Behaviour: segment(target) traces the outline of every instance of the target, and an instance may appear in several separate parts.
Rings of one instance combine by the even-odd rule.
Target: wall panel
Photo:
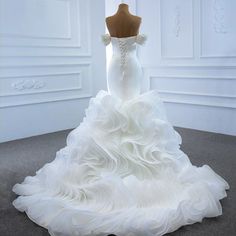
[[[105,88],[106,81],[105,74],[105,47],[100,41],[100,34],[104,33],[104,26],[105,8],[104,1],[78,0],[0,0],[0,122],[1,135],[0,141],[5,141],[74,127],[79,124],[83,117],[85,107],[89,99],[100,89]]]
[[[236,122],[234,122],[236,114],[236,50],[235,46],[236,38],[235,24],[236,16],[236,5],[235,1],[213,0],[149,0],[145,1],[137,0],[136,3],[137,14],[143,18],[143,22],[140,32],[148,34],[148,40],[144,48],[140,49],[139,54],[144,70],[144,79],[149,89],[157,89],[166,105],[170,120],[177,126],[235,135],[236,135]]]

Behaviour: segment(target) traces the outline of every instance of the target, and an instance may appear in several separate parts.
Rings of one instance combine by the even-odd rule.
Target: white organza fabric
[[[67,136],[67,145],[56,153],[56,157],[52,162],[47,163],[32,176],[27,176],[22,183],[14,185],[13,190],[19,196],[13,201],[13,205],[20,211],[25,212],[31,220],[45,228],[54,236],[105,236],[109,234],[115,234],[119,236],[160,236],[173,231],[184,225],[201,222],[204,217],[214,217],[222,214],[221,199],[227,196],[226,191],[229,187],[227,182],[207,165],[199,167],[192,165],[187,155],[180,150],[181,138],[168,121],[165,113],[165,109],[157,91],[153,90],[139,94],[139,78],[135,82],[135,76],[140,76],[140,68],[135,53],[136,37],[120,39],[127,42],[129,52],[126,59],[124,77],[121,68],[121,53],[118,46],[118,39],[111,38],[114,48],[113,63],[110,68],[110,91],[100,90],[95,97],[91,98],[84,118],[80,125]],[[117,85],[118,92],[114,86],[116,82],[112,75],[123,82]],[[131,78],[132,82],[126,84],[125,80]],[[131,93],[122,92],[123,87]],[[135,89],[129,87],[135,85]]]

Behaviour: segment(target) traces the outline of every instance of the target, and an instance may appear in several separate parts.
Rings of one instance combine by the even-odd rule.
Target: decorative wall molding
[[[236,46],[235,42],[236,29],[234,25],[236,6],[236,1],[232,1],[222,0],[223,4],[224,12],[216,5],[213,10],[214,4],[219,4],[213,0],[193,0],[192,3],[193,18],[191,23],[191,17],[190,1],[180,0],[151,0],[151,7],[146,7],[145,1],[138,1],[138,10],[137,14],[148,19],[148,23],[143,25],[142,31],[150,33],[150,43],[145,49],[141,49],[141,55],[144,78],[147,82],[150,90],[154,89],[158,91],[163,101],[166,105],[169,119],[177,126],[227,134],[236,135],[236,126],[231,121],[234,117],[236,113]],[[190,52],[190,44],[191,39],[185,31],[190,32],[192,23],[192,33],[193,57],[177,57],[180,55],[189,56]],[[154,19],[156,23],[156,28],[151,27]],[[176,41],[187,42],[179,44]],[[179,48],[175,50],[177,44]],[[187,9],[189,13],[184,12]],[[221,19],[222,14],[224,19]]]
[[[219,77],[221,76],[197,76],[181,75],[173,75],[175,76],[169,75],[153,75],[148,77],[151,79],[158,79],[162,78],[167,79],[184,79],[189,80],[189,79],[206,80],[235,80],[236,82],[236,75],[235,77],[231,76],[224,76],[226,75]]]
[[[67,72],[69,73],[65,72],[55,73],[56,72],[50,73],[34,74],[20,75],[8,76],[0,77],[0,81],[4,79],[8,79],[13,78],[17,79],[26,78],[36,78],[34,77],[38,78],[48,76],[54,76],[71,75],[78,75],[82,72],[81,71],[78,71],[74,72]],[[89,64],[85,64],[89,66],[91,65]]]
[[[91,80],[91,67],[90,63],[82,65],[76,65],[80,71],[76,72],[62,73],[52,73],[35,75],[9,76],[0,78],[0,83],[6,80],[4,88],[8,83],[10,87],[12,85],[6,81],[13,79],[13,81],[23,81],[26,83],[20,86],[24,85],[30,81],[40,81],[44,79],[49,86],[50,82],[52,88],[46,89],[46,85],[40,89],[33,89],[34,83],[30,84],[26,89],[16,90],[20,92],[14,93],[8,89],[9,92],[1,93],[1,103],[0,107],[9,107],[20,106],[24,105],[44,103],[48,102],[68,100],[82,98],[84,93],[87,97],[92,96],[93,92]],[[69,84],[64,88],[62,83],[59,85],[52,87],[52,79],[59,79],[59,76],[63,76],[60,81],[64,80],[64,76],[70,76],[75,81],[75,75],[78,79],[78,82],[74,82],[71,85]],[[66,82],[69,83],[69,80]],[[15,98],[17,95],[17,99]]]
[[[0,0],[7,4],[1,4],[3,15],[1,18],[7,18],[10,26],[11,21],[17,27],[6,28],[0,27],[1,33],[10,33],[5,35],[0,34],[0,105],[2,130],[0,140],[2,142],[76,127],[82,119],[89,100],[99,89],[105,87],[105,49],[102,43],[99,44],[99,32],[104,32],[105,27],[104,22],[104,1],[80,0],[24,0],[18,1],[10,0]],[[67,4],[72,6],[67,14]],[[71,18],[67,21],[69,13]],[[24,22],[30,22],[24,26]],[[37,122],[37,126],[32,124]]]
[[[40,36],[28,35],[15,34],[11,33],[13,34],[7,33],[0,33],[0,37],[5,38],[21,38],[26,39],[24,38],[29,39],[51,39],[64,40],[68,40],[72,39],[71,36],[63,37],[50,37],[42,36],[38,35]],[[62,0],[57,0],[60,1]],[[13,46],[15,45],[10,45]],[[16,46],[18,46],[17,44]]]
[[[75,20],[70,19],[70,24],[74,24],[69,27],[78,30],[70,34],[72,35],[62,39],[55,37],[49,37],[51,38],[37,36],[37,37],[32,36],[28,36],[9,34],[1,34],[2,41],[0,45],[0,49],[6,47],[19,49],[23,48],[28,49],[28,48],[37,49],[43,49],[47,48],[60,50],[61,49],[75,49],[79,50],[75,53],[78,55],[85,56],[91,56],[90,20],[90,11],[86,12],[82,15],[80,13],[81,9],[90,9],[90,1],[74,0],[54,0],[57,1],[64,1],[69,2],[71,6],[69,11],[71,15],[73,11],[76,15]],[[33,52],[31,56],[35,56],[38,54]],[[81,27],[80,22],[85,22]],[[28,42],[23,40],[29,38]],[[18,41],[14,40],[14,38],[18,38]],[[81,35],[83,35],[83,39],[81,39]],[[74,36],[78,37],[75,40]],[[71,5],[73,1],[73,6]],[[83,4],[83,7],[80,5]],[[83,19],[80,18],[83,17]]]
[[[75,12],[77,13],[75,14],[79,14],[79,6],[77,6],[77,4],[80,2],[76,0],[63,0],[63,1],[67,3],[68,20],[67,20],[69,28],[69,33],[67,36],[61,37],[48,36],[36,35],[26,34],[8,33],[0,33],[0,37],[3,38],[12,38],[25,39],[29,39],[33,40],[36,39],[59,40],[61,41],[68,40],[72,39],[71,30],[72,32],[72,27],[71,22],[72,24],[72,18],[71,14],[72,10],[71,1],[74,1],[76,4],[77,9]],[[76,46],[76,47],[80,47],[80,34],[78,34],[78,43]],[[7,46],[7,44],[1,44],[1,46]],[[60,2],[61,0],[55,0],[53,1],[58,1]],[[17,46],[22,46],[20,45],[14,45]],[[76,18],[80,16],[78,15],[76,17]],[[78,29],[80,28],[78,24]],[[15,46],[11,44],[10,46]],[[53,0],[49,0],[51,1]],[[37,46],[36,44],[35,46]]]
[[[91,57],[91,40],[90,23],[91,17],[90,12],[91,6],[91,1],[73,0],[54,0],[57,1],[63,1],[67,2],[70,7],[69,11],[70,17],[69,21],[71,30],[72,29],[76,29],[76,33],[72,30],[69,36],[63,39],[51,38],[37,36],[37,37],[32,36],[14,35],[8,35],[7,39],[6,35],[0,34],[1,40],[2,38],[0,45],[1,57],[12,57],[16,56],[29,57],[34,57],[53,56],[57,57],[63,56],[66,54],[72,54],[68,57],[73,57],[77,56],[84,57]],[[83,22],[83,25],[80,25],[80,22]],[[8,55],[10,51],[12,55]],[[72,18],[72,15],[77,15]],[[13,39],[17,37],[17,40]]]
[[[18,48],[10,47],[11,51],[9,54],[8,47],[2,47],[2,49],[0,45],[0,56],[2,59],[27,58],[25,59],[31,58],[35,60],[39,58],[83,58],[90,57],[92,56],[91,52],[92,53],[90,49],[85,52],[81,52],[76,46],[75,48],[71,47],[65,48],[67,47],[43,47],[39,48],[33,47],[29,51],[29,48]]]
[[[144,64],[141,66],[145,69],[181,69],[191,69],[189,70],[195,69],[206,70],[210,69],[219,70],[232,69],[236,69],[236,64],[220,64],[222,65],[216,64],[212,65],[202,64],[188,64],[190,65],[182,64],[159,64],[155,65],[151,64]]]
[[[20,80],[11,84],[11,85],[14,89],[20,91],[17,93],[0,93],[0,97],[18,96],[27,95],[39,94],[52,93],[58,92],[73,91],[73,90],[78,91],[82,89],[81,72],[80,70],[80,72],[70,73],[51,74],[37,75],[16,76],[9,76],[4,79],[15,79]],[[78,79],[78,86],[56,89],[50,89],[42,90],[42,88],[46,87],[46,82],[41,80],[43,79],[41,78],[48,78],[50,83],[50,77],[54,77],[57,76],[57,77],[64,76],[76,76]],[[26,90],[30,90],[29,91],[23,92],[21,92]]]
[[[199,105],[206,106],[232,108],[236,109],[236,95],[228,94],[218,94],[210,92],[206,93],[207,92],[186,91],[182,90],[173,90],[158,88],[152,85],[152,80],[165,79],[171,79],[172,82],[174,80],[172,79],[177,79],[176,76],[163,76],[159,75],[161,76],[150,76],[150,85],[151,89],[157,89],[160,95],[164,102],[175,103],[180,103],[192,105]],[[180,76],[177,78],[184,79],[204,79],[204,78],[184,76]],[[218,77],[209,77],[207,78],[211,80],[216,78]],[[222,80],[218,79],[216,79],[220,81]],[[230,80],[232,80],[231,77]]]
[[[222,55],[218,54],[212,55],[214,54],[210,55],[211,54],[206,55],[201,53],[200,58],[212,59],[210,58],[215,59],[213,58],[219,59],[223,58],[222,59],[224,58],[226,59],[229,58],[227,59],[236,58],[236,54],[234,55]]]
[[[39,99],[35,99],[34,101],[21,103],[21,102],[16,103],[12,104],[2,104],[0,105],[0,109],[5,108],[21,106],[32,105],[40,104],[45,103],[51,103],[63,101],[66,101],[80,99],[91,98],[93,95],[90,93],[85,93],[83,94],[70,96],[62,98],[52,99],[43,99],[45,100]]]
[[[166,74],[151,75],[147,73],[147,75],[145,79],[149,81],[149,87],[152,89],[157,89],[165,94],[169,94],[199,97],[203,97],[207,100],[212,98],[225,99],[232,99],[236,101],[236,77],[226,76],[219,77],[218,75],[205,76],[203,75],[199,76],[183,75],[164,75]]]
[[[167,94],[180,95],[189,96],[202,97],[219,98],[236,99],[236,95],[219,94],[199,93],[189,92],[183,91],[179,92],[181,91],[164,90],[159,90],[158,88],[158,92],[162,94]]]
[[[176,37],[178,38],[180,34],[181,28],[181,22],[180,18],[181,20],[181,15],[180,6],[178,5],[176,5],[175,10],[174,25],[174,29],[173,29],[175,36]]]
[[[65,1],[70,9],[68,13],[68,22],[70,25],[69,30],[70,34],[63,38],[55,37],[46,37],[38,35],[8,34],[0,34],[1,39],[5,39],[0,43],[2,61],[5,63],[0,63],[0,69],[3,71],[0,74],[0,82],[4,87],[4,91],[1,92],[1,107],[11,107],[42,103],[72,99],[83,98],[82,94],[86,94],[86,98],[92,94],[91,71],[91,51],[90,12],[91,10],[90,1],[74,0],[54,0],[57,1]],[[60,83],[52,84],[51,77],[58,75],[60,79]],[[65,78],[64,76],[71,76],[71,80],[67,80],[67,83],[64,89],[62,83]],[[70,56],[64,54],[65,50],[74,50],[76,53]],[[76,69],[82,67],[86,69],[86,75]],[[49,51],[58,55],[50,55],[57,60],[46,60],[50,58]],[[83,60],[83,56],[87,58],[86,61],[77,62],[77,58]],[[39,60],[28,60],[25,58],[40,58]],[[78,81],[75,85],[75,76],[78,76]],[[17,55],[17,52],[22,52],[21,56]],[[20,75],[25,71],[28,75]],[[2,48],[5,53],[7,55],[2,55]],[[66,72],[56,73],[57,70]],[[45,55],[39,54],[44,51]],[[22,60],[24,64],[16,59]],[[67,73],[67,71],[72,71],[72,73]],[[11,56],[7,53],[12,52]],[[32,52],[26,56],[26,53]],[[68,60],[72,58],[75,60]],[[43,71],[44,74],[39,73]],[[56,82],[55,78],[52,79]],[[42,58],[45,58],[44,62]]]
[[[80,54],[78,55],[46,55],[48,56],[44,55],[1,55],[1,58],[28,58],[26,59],[30,58],[34,59],[41,58],[78,58],[78,59],[82,57],[90,57],[93,55],[89,54]]]
[[[223,108],[224,109],[236,109],[236,106],[233,106],[229,104],[225,104],[221,105],[216,103],[197,102],[182,101],[178,101],[174,99],[164,99],[163,97],[163,102],[166,103],[183,104],[193,106],[193,105],[196,106],[204,106],[213,107],[221,109]]]
[[[69,0],[64,0],[62,1],[66,2],[67,8],[68,17],[67,22],[70,22],[70,24],[67,25],[70,30],[69,29],[69,34],[65,37],[59,37],[47,36],[37,35],[27,34],[9,33],[4,33],[0,32],[0,36],[2,37],[13,38],[21,38],[38,39],[53,39],[66,40],[71,39],[71,33],[72,29],[71,25],[71,14],[70,16],[71,1]],[[59,2],[63,0],[61,0],[53,0]]]
[[[214,30],[216,33],[225,34],[227,33],[227,29],[225,21],[225,10],[222,4],[222,0],[214,0],[213,9],[214,12],[213,25]]]
[[[21,90],[19,91],[26,90],[33,90],[31,89],[37,90],[42,88],[46,86],[45,82],[39,80],[29,79],[24,79],[26,80],[22,80],[12,83],[11,86],[16,90]]]
[[[35,68],[40,67],[59,67],[76,66],[87,65],[91,65],[91,62],[82,62],[78,63],[64,63],[58,64],[60,63],[56,64],[33,64],[29,65],[31,64],[23,65],[0,65],[0,68],[26,68],[30,67],[32,68],[37,67]],[[0,77],[1,79],[1,75]]]
[[[51,34],[48,30],[42,31],[42,35],[37,35],[29,34],[24,29],[21,34],[17,34],[19,30],[15,30],[16,34],[12,33],[0,34],[2,41],[0,45],[1,50],[0,77],[0,82],[3,89],[0,94],[1,100],[1,107],[10,107],[49,102],[66,100],[70,99],[83,98],[82,94],[86,94],[86,98],[92,94],[91,71],[92,56],[91,51],[91,34],[90,30],[91,22],[91,1],[73,0],[50,0],[52,5],[58,1],[63,1],[68,5],[68,9],[62,9],[64,3],[57,6],[65,13],[64,17],[68,16],[68,30],[60,29]],[[65,55],[65,52],[71,52],[72,50],[76,53],[72,55]],[[49,2],[45,2],[47,9]],[[58,34],[58,38],[52,36]],[[57,82],[55,76],[59,76]],[[67,35],[63,33],[68,32],[70,33]],[[43,51],[46,55],[41,55]],[[83,57],[86,57],[86,61],[84,61]],[[28,35],[24,35],[25,31]],[[22,75],[25,71],[26,75]],[[64,87],[62,83],[66,83]],[[42,6],[39,3],[38,7]],[[9,7],[9,12],[12,12]],[[53,55],[54,51],[56,55]]]
[[[91,63],[92,58],[88,57],[69,57],[63,56],[65,57],[0,57],[0,68],[8,67],[9,66],[13,66],[17,65],[18,67],[23,66],[27,66],[27,65],[31,66],[40,65],[55,65],[60,64],[58,65],[65,64],[63,65],[74,64],[78,64]]]
[[[10,38],[14,37],[15,38],[21,38],[38,39],[52,39],[67,40],[71,39],[71,30],[72,32],[71,18],[70,11],[71,13],[70,7],[71,9],[71,0],[53,0],[56,1],[63,1],[67,3],[67,6],[68,18],[67,22],[70,22],[70,24],[68,24],[70,30],[69,35],[68,35],[65,37],[56,37],[50,36],[32,35],[27,33],[27,34],[8,33],[1,33],[0,31],[0,37],[5,37]]]
[[[68,48],[76,49],[81,48],[81,46],[74,44],[66,45],[60,46],[62,45],[25,45],[21,44],[23,45],[19,45],[3,44],[5,45],[1,44],[0,47],[0,48],[3,47],[19,48],[57,48],[62,49],[60,48],[64,49],[63,48],[69,49]]]
[[[230,4],[230,1],[215,0],[207,1],[200,0],[199,2],[200,6],[199,14],[198,19],[199,17],[200,35],[199,39],[200,53],[200,58],[212,59],[214,58],[219,59],[226,58],[224,59],[236,58],[236,52],[232,54],[232,50],[233,49],[229,48],[225,51],[221,53],[217,52],[218,48],[219,47],[223,45],[225,48],[229,47],[227,40],[226,40],[228,36],[228,40],[230,36],[228,29],[225,18],[226,18],[227,14],[226,10],[223,4]],[[215,34],[211,36],[213,37],[205,36],[206,39],[210,40],[210,45],[211,45],[216,42],[216,37],[221,37],[220,40],[221,44],[218,43],[215,48],[216,52],[211,53],[207,52],[204,52],[203,45],[204,40],[203,38],[204,34],[203,31],[203,27],[206,27],[208,24],[209,30],[207,31],[209,35],[210,34],[214,33]],[[210,21],[209,22],[203,21],[204,17],[203,13],[204,11],[203,5],[207,3],[211,3],[211,7],[208,8],[210,8],[212,13],[212,17]],[[212,38],[215,38],[214,42],[213,43]],[[233,33],[231,33],[231,37],[233,37]],[[206,11],[210,14],[209,12],[210,10]]]
[[[176,44],[177,49],[178,48],[180,44],[184,44],[184,37],[187,37],[186,30],[187,29],[183,29],[186,22],[184,22],[180,19],[182,19],[184,14],[182,9],[183,9],[179,1],[174,1],[177,2],[175,6],[172,10],[172,19],[167,19],[172,22],[172,25],[168,25],[168,27],[164,26],[163,12],[165,12],[165,17],[167,12],[163,10],[164,2],[167,3],[167,0],[160,0],[159,6],[160,10],[160,19],[161,49],[160,54],[161,52],[161,58],[164,59],[192,59],[194,56],[194,46],[193,44],[194,40],[193,33],[194,29],[193,18],[193,14],[194,10],[193,5],[193,0],[189,0],[185,2],[181,2],[181,4],[187,4],[185,3],[191,4],[191,9],[186,8],[189,10],[187,11],[191,13],[191,16],[189,20],[191,20],[191,26],[190,35],[187,36],[191,38],[191,48],[189,49],[184,48],[189,51],[184,52],[183,50],[181,51],[182,55],[178,52],[178,55],[167,55],[164,51],[163,45],[169,43],[167,39],[164,39],[165,36],[170,38],[170,35],[173,35],[172,42],[168,47],[172,46],[175,42]],[[166,36],[164,30],[168,29],[168,28],[172,29],[171,31],[172,33],[167,36],[167,32],[166,31]],[[170,3],[171,1],[170,7],[174,4],[171,0]],[[187,55],[183,55],[184,53]],[[182,32],[181,34],[179,33]]]

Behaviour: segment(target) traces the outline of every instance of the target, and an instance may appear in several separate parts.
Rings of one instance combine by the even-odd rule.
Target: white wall
[[[84,111],[88,104],[88,100],[96,94],[98,90],[106,88],[105,65],[105,47],[100,41],[100,36],[104,31],[105,4],[103,0],[98,1],[86,0],[0,0],[0,142],[76,127],[81,121],[84,115]]]
[[[143,18],[140,32],[148,35],[148,40],[146,46],[141,48],[139,52],[140,59],[144,68],[144,72],[145,80],[149,82],[151,89],[158,89],[162,98],[165,102],[169,118],[172,123],[177,126],[209,131],[213,132],[236,135],[236,29],[235,25],[236,19],[236,1],[232,0],[137,0],[132,4],[135,4],[136,14]]]

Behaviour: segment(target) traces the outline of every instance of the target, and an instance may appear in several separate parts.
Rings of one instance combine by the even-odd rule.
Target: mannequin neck
[[[120,5],[119,3],[118,12],[129,12],[129,6],[127,4],[121,3]]]

